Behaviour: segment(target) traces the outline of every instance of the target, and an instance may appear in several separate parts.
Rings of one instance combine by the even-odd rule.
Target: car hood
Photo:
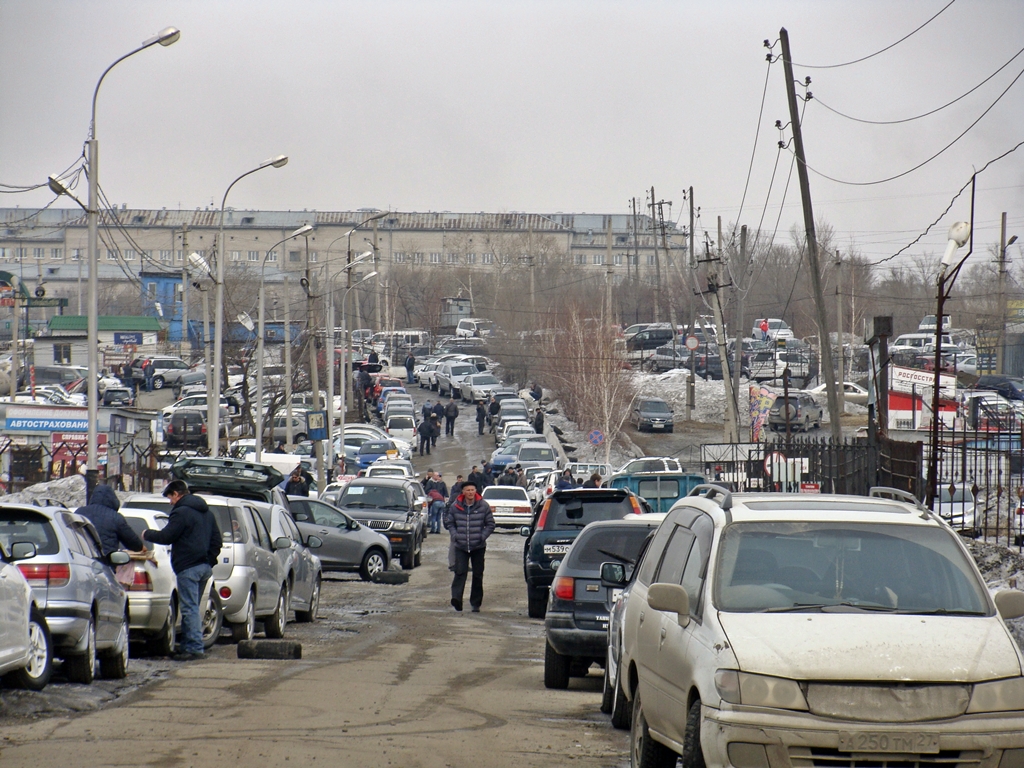
[[[721,613],[717,614],[741,671],[804,680],[912,681],[946,683],[951,682],[973,682],[1021,675],[1021,664],[1012,640],[999,617],[930,616],[881,614],[761,613]]]

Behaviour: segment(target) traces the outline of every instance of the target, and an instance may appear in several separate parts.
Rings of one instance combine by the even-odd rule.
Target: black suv
[[[608,645],[608,623],[611,610],[622,589],[604,585],[601,581],[601,565],[606,562],[615,562],[632,568],[649,533],[660,525],[665,515],[629,515],[624,519],[595,522],[587,526],[578,537],[555,575],[545,619],[546,638],[544,683],[547,688],[566,689],[571,675],[584,676],[593,662],[605,667]]]
[[[420,482],[394,477],[355,478],[347,485],[336,503],[337,507],[363,525],[386,536],[390,542],[393,555],[399,557],[402,568],[408,570],[420,565],[423,540],[425,536],[423,518],[427,499]]]
[[[620,519],[630,514],[641,514],[644,510],[641,500],[629,490],[608,488],[590,489],[577,489],[557,491],[542,503],[532,525],[521,529],[521,535],[527,538],[524,550],[524,574],[527,586],[528,614],[531,618],[545,618],[549,588],[558,569],[575,539],[584,527],[593,521]]]

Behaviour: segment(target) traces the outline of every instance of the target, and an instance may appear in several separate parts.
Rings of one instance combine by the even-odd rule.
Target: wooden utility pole
[[[657,201],[657,217],[656,224],[660,230],[661,246],[664,250],[665,254],[665,262],[666,270],[668,270],[671,264],[671,258],[667,241],[667,235],[663,208],[667,201]],[[668,305],[669,310],[670,322],[674,333],[678,331],[675,303],[670,290],[670,297]],[[667,284],[671,284],[670,272],[667,271]],[[654,245],[656,252],[658,247],[658,240],[656,236]],[[673,346],[675,346],[675,340],[673,340]],[[671,205],[670,201],[666,204]],[[654,190],[652,186],[652,195]]]
[[[840,412],[831,347],[829,340],[829,327],[823,292],[817,247],[816,235],[805,155],[796,95],[791,55],[787,29],[781,28],[780,35],[791,123],[803,209],[808,260],[810,268],[820,339],[820,368],[825,378],[828,407],[830,415],[830,429],[833,440],[839,442],[841,438]]]
[[[696,268],[695,251],[695,229],[694,193],[692,185],[689,189],[688,201],[689,199],[689,259],[691,268]]]
[[[721,287],[719,273],[721,258],[720,252],[714,259],[710,255],[710,248],[706,243],[707,257],[705,262],[708,266],[707,280],[708,291],[711,295],[711,300],[714,320],[716,341],[722,369],[722,378],[724,387],[725,407],[725,417],[724,438],[725,442],[735,443],[739,441],[736,407],[736,401],[733,390],[733,382],[728,373],[726,343],[721,296]]]
[[[998,260],[998,295],[999,307],[998,364],[997,369],[1000,374],[1006,374],[1006,328],[1007,320],[1005,287],[1006,275],[1006,248],[1007,212],[1001,212],[1000,245]],[[942,318],[938,317],[936,323],[942,328]]]
[[[661,278],[660,259],[658,254],[657,235],[654,228],[655,224],[655,200],[656,202],[654,187],[652,186],[650,191],[651,197],[650,210],[651,208],[651,230],[654,248],[655,276],[656,281],[655,288],[654,315],[654,323],[660,322],[661,286]]]
[[[737,428],[739,439],[744,441],[748,436],[748,431],[750,422],[748,401],[741,393],[740,379],[741,375],[743,353],[744,319],[744,287],[738,284],[735,288],[737,304],[734,321],[736,325],[735,331],[736,337],[734,352],[734,368],[733,372],[734,392],[736,400]],[[740,263],[735,275],[746,274],[747,268],[747,227],[743,224],[740,235]]]
[[[837,333],[838,369],[837,394],[840,412],[845,413],[845,356],[844,352],[842,296],[841,287],[842,264],[840,253],[837,248],[836,255],[836,305]]]

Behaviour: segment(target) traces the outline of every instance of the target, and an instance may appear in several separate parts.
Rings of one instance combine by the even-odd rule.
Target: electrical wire
[[[828,69],[844,67],[863,62],[889,50],[902,43],[921,30],[933,21],[953,4],[957,0],[951,0],[931,17],[922,24],[903,37],[891,44],[873,53],[854,60],[838,64],[824,65],[798,64],[794,62],[792,66],[797,66],[809,69]]]
[[[906,251],[925,237],[948,213],[961,194],[971,185],[973,180],[990,166],[1014,152],[1024,145],[1024,140],[1005,152],[987,161],[982,168],[974,172],[969,180],[954,194],[949,203],[939,216],[931,223],[916,237],[909,243],[901,248],[893,254],[865,265],[870,268],[892,260]]]
[[[755,137],[752,148],[746,179],[739,209],[730,241],[730,246],[735,240],[736,230],[742,217],[743,211],[751,177],[762,120],[763,116],[769,77],[773,60],[770,54],[767,59],[766,75],[755,133]]]
[[[99,189],[99,197],[103,205],[105,210],[113,221],[116,227],[128,241],[135,251],[140,254],[140,261],[147,261],[156,267],[159,271],[167,273],[178,273],[179,271],[160,262],[152,258],[145,249],[141,247],[121,221],[116,209],[111,205],[101,186]]]
[[[928,158],[920,163],[902,172],[886,178],[863,182],[843,180],[830,176],[805,163],[806,168],[821,177],[839,184],[851,186],[870,186],[889,182],[903,177],[921,168],[936,159],[955,144],[980,122],[999,102],[1003,97],[1024,74],[1023,68],[1009,85],[1002,92],[984,111],[981,115],[962,132],[948,144]]]
[[[874,125],[893,125],[911,122],[937,113],[956,103],[980,88],[993,78],[1024,52],[1022,47],[1017,53],[990,75],[972,88],[956,98],[939,107],[915,116],[896,120],[881,121],[858,118],[844,113],[830,106],[822,101],[818,95],[814,96],[813,100],[835,114],[855,122]]]

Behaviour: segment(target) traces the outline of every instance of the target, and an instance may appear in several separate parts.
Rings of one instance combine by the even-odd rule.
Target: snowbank
[[[37,502],[45,505],[49,500],[72,509],[85,505],[85,479],[81,476],[72,476],[30,486],[18,493],[0,497],[3,503],[12,504],[31,504]]]
[[[965,539],[966,544],[978,566],[987,585],[992,592],[1007,588],[1024,589],[1024,557],[1019,552],[1002,545],[975,540]],[[1024,618],[1006,622],[1019,647],[1024,648]]]
[[[565,449],[571,460],[600,463],[604,463],[605,449],[604,445],[594,446],[589,442],[587,437],[589,430],[585,432],[563,415],[561,403],[558,401],[546,402],[543,407],[546,425],[556,428],[561,432],[560,438],[564,446],[570,446],[573,450]],[[630,441],[628,448],[616,443],[611,446],[609,463],[617,469],[635,456],[627,449],[634,447]]]

